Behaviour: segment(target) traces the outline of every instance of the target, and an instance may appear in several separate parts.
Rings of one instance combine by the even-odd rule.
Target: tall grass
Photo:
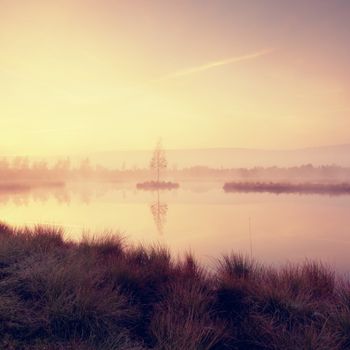
[[[334,272],[320,263],[308,262],[298,265],[287,265],[277,269],[266,267],[246,257],[234,254],[220,258],[216,271],[209,273],[189,254],[181,260],[174,260],[166,249],[159,247],[128,246],[117,236],[109,235],[96,239],[85,238],[79,243],[64,241],[61,230],[44,227],[16,229],[0,223],[0,349],[81,349],[123,350],[162,349],[166,350],[253,349],[350,349],[350,283],[335,276]]]

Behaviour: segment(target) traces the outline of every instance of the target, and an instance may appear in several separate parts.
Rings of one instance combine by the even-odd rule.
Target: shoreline
[[[339,183],[314,183],[308,182],[300,183],[278,182],[226,182],[223,187],[224,191],[228,193],[231,192],[252,192],[256,193],[291,194],[313,194],[336,195],[350,195],[350,183],[345,182]]]

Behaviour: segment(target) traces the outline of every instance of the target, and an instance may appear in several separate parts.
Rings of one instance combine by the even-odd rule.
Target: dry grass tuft
[[[171,350],[247,349],[251,350],[286,349],[344,350],[350,348],[350,283],[337,278],[330,268],[320,263],[308,262],[298,265],[288,265],[277,269],[267,268],[246,257],[232,254],[221,259],[215,272],[209,274],[189,253],[181,260],[173,260],[168,250],[161,247],[126,246],[120,237],[108,234],[100,238],[85,238],[79,243],[66,242],[60,229],[45,227],[15,229],[0,223],[0,349],[58,349],[86,350],[97,349],[143,350],[148,349]]]

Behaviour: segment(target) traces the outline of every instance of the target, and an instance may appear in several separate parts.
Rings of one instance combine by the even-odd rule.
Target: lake
[[[159,243],[167,246],[176,254],[192,251],[206,266],[213,266],[220,255],[232,252],[239,252],[254,257],[260,261],[273,265],[288,262],[300,262],[306,259],[321,260],[333,266],[339,271],[345,271],[350,264],[350,239],[349,235],[350,219],[350,195],[335,196],[323,195],[249,193],[224,193],[221,183],[181,183],[180,189],[171,191],[149,192],[136,189],[134,184],[69,184],[62,188],[42,188],[21,192],[0,192],[0,220],[12,225],[24,225],[31,226],[38,224],[63,226],[69,239],[79,239],[86,233],[98,235],[108,232],[119,232],[126,238],[126,242],[148,244]]]

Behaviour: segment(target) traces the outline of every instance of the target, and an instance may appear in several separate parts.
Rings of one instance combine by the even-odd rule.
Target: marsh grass
[[[256,192],[258,193],[262,192],[278,194],[286,193],[297,194],[309,194],[332,195],[330,196],[339,195],[350,195],[350,183],[302,183],[280,182],[228,182],[224,184],[223,188],[225,192]]]
[[[245,349],[350,349],[350,283],[337,277],[331,269],[321,263],[309,262],[298,265],[287,265],[278,269],[266,267],[247,257],[233,254],[221,258],[215,271],[210,273],[198,264],[190,253],[180,260],[172,258],[168,250],[159,246],[129,246],[117,236],[107,234],[101,238],[85,238],[79,243],[64,241],[62,230],[39,226],[33,229],[15,229],[0,223],[0,349],[74,349],[131,350],[154,349],[174,350]]]

